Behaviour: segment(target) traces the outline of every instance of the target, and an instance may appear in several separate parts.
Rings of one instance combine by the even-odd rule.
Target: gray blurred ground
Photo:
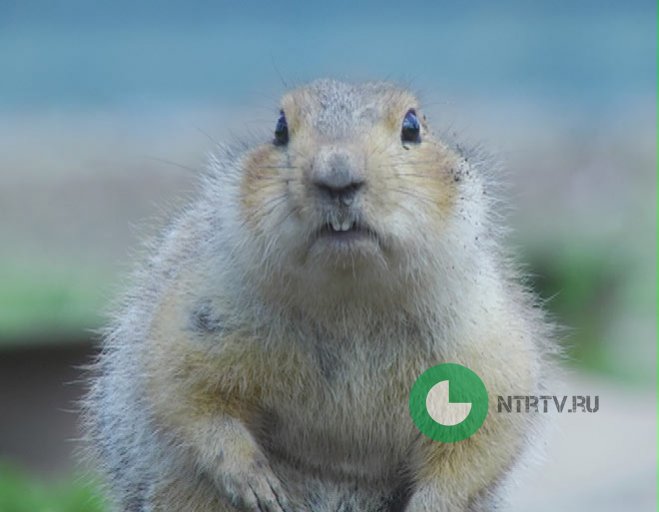
[[[520,480],[518,489],[512,494],[513,512],[520,512],[532,510],[538,512],[552,511],[571,512],[591,511],[608,512],[624,511],[647,512],[656,510],[657,496],[656,393],[618,386],[600,377],[572,375],[559,389],[556,395],[599,395],[600,407],[597,413],[551,414],[554,424],[544,447],[545,454]]]

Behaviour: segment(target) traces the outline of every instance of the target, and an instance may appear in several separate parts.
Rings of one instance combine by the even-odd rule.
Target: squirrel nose
[[[355,196],[364,183],[363,181],[356,181],[350,180],[346,181],[324,180],[318,180],[313,183],[322,196],[327,199],[334,200],[338,199],[346,206],[350,205],[353,201]]]
[[[364,186],[364,179],[356,172],[355,167],[348,154],[340,153],[333,153],[317,160],[312,173],[311,180],[315,188],[322,197],[329,200],[339,200],[345,205],[351,204],[358,191]]]

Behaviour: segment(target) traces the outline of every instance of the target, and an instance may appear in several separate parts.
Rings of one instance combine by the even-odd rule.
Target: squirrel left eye
[[[289,139],[289,135],[287,122],[285,114],[283,110],[280,110],[279,116],[274,133],[275,137],[274,143],[277,145],[284,145],[288,143]]]
[[[405,115],[402,125],[401,132],[401,138],[403,142],[420,142],[420,123],[416,113],[415,109],[409,109]]]

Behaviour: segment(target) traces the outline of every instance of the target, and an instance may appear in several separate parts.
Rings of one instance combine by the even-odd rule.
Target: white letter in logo
[[[472,403],[451,403],[449,400],[449,381],[445,380],[438,383],[433,386],[428,393],[426,399],[426,406],[428,413],[434,421],[442,425],[449,426],[453,426],[462,422],[466,419],[470,412]]]

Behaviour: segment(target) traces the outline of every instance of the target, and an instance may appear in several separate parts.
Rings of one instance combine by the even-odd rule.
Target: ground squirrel
[[[442,362],[457,362],[477,372],[491,395],[539,395],[548,366],[551,329],[501,247],[496,173],[486,159],[432,132],[417,99],[410,92],[387,83],[350,84],[322,79],[283,95],[273,135],[240,147],[219,147],[203,177],[198,198],[182,211],[158,240],[107,333],[86,404],[86,427],[116,510],[136,512],[283,511],[339,512],[492,510],[536,430],[532,414],[498,414],[492,401],[486,422],[472,438],[454,443],[439,443],[426,438],[414,426],[407,407],[411,387],[422,371]]]

